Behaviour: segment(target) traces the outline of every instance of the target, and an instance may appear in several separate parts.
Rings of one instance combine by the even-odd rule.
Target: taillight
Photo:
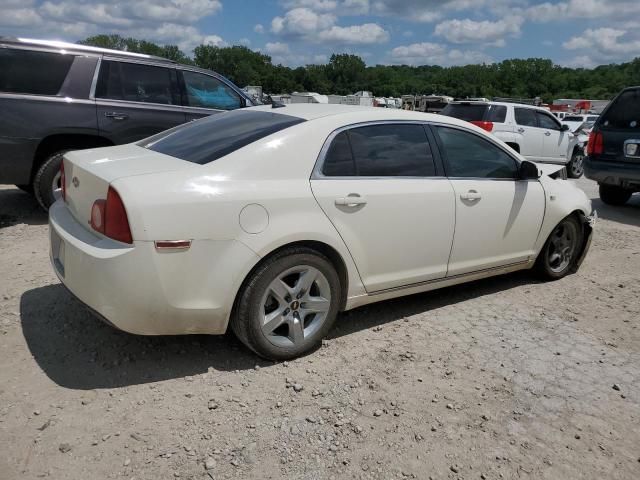
[[[494,126],[493,122],[487,121],[473,121],[469,122],[489,132],[493,131],[493,126]]]
[[[60,170],[60,176],[61,192],[63,201],[66,201],[66,180],[64,166],[64,159],[61,163]]]
[[[592,130],[592,132],[590,133],[586,151],[587,156],[602,154],[603,152],[603,133]]]
[[[131,244],[132,243],[132,237],[125,208],[123,203],[117,191],[111,187],[109,187],[106,200],[102,199],[96,200],[92,207],[90,224],[92,228],[108,237],[118,241]]]

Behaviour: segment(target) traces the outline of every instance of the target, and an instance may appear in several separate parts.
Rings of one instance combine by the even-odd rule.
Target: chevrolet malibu
[[[66,153],[62,166],[63,197],[50,209],[51,260],[58,277],[71,292],[107,322],[124,331],[143,335],[222,334],[230,327],[245,345],[261,356],[272,359],[294,358],[316,347],[328,333],[339,312],[370,303],[524,269],[534,269],[546,279],[558,279],[577,270],[589,247],[594,216],[588,197],[566,178],[563,167],[530,163],[486,131],[454,118],[397,110],[302,104],[279,107],[257,107],[224,113],[175,128],[133,144]]]

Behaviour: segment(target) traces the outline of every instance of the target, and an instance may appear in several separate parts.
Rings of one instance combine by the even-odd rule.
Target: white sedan
[[[66,153],[63,162],[63,197],[50,208],[51,260],[58,277],[72,293],[113,326],[134,334],[223,334],[229,326],[248,347],[265,358],[284,359],[298,356],[317,346],[330,329],[339,312],[370,303],[533,267],[546,278],[557,279],[577,269],[588,249],[592,230],[592,205],[584,193],[572,183],[562,179],[563,167],[529,163],[499,140],[479,128],[455,118],[406,111],[333,105],[297,105],[276,108],[266,106],[227,112],[169,130],[135,144]]]

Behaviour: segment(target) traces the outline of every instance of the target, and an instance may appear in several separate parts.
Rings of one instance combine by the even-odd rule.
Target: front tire
[[[37,201],[44,210],[48,210],[51,205],[61,196],[60,171],[63,156],[66,151],[61,151],[53,154],[46,158],[35,174],[32,186]]]
[[[540,277],[547,280],[556,280],[565,277],[572,269],[578,260],[580,255],[583,242],[583,228],[579,221],[573,216],[569,216],[564,219],[554,228],[542,249],[536,261],[535,269]]]
[[[569,178],[577,179],[583,176],[584,170],[584,153],[582,149],[576,148],[573,153],[570,161],[567,167],[567,172]]]
[[[231,322],[231,328],[239,339],[249,348],[262,357],[273,360],[284,360],[297,357],[312,350],[320,345],[322,338],[326,336],[336,319],[341,301],[341,292],[339,276],[328,258],[312,249],[296,247],[284,249],[270,257],[253,272],[242,287]]]
[[[600,184],[599,187],[599,195],[601,200],[606,204],[615,206],[619,206],[623,205],[628,201],[632,194],[632,192],[616,186]]]

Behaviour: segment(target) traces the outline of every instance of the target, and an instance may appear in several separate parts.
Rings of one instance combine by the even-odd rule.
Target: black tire
[[[539,277],[546,280],[557,280],[564,277],[571,272],[579,258],[583,247],[584,230],[582,225],[573,214],[563,219],[553,230],[549,236],[536,260],[535,269]],[[569,250],[565,251],[557,245],[567,236],[571,237],[570,242]],[[556,255],[561,255],[558,259]]]
[[[341,292],[339,276],[329,259],[317,251],[302,247],[292,247],[280,251],[269,257],[252,272],[245,282],[239,294],[230,323],[231,328],[241,342],[261,357],[272,360],[284,360],[297,357],[317,348],[332,326],[337,316],[341,302]],[[262,325],[266,310],[263,301],[270,290],[270,286],[282,273],[300,266],[310,266],[319,271],[327,282],[331,297],[327,314],[312,334],[302,340],[300,344],[282,345],[273,343],[263,331]],[[283,323],[282,327],[288,330],[289,326]],[[282,335],[276,338],[284,339],[287,335]],[[306,320],[302,319],[303,331]]]
[[[576,148],[573,152],[571,160],[567,166],[567,174],[569,178],[577,179],[583,176],[584,170],[584,151],[580,148]]]
[[[606,204],[615,206],[619,206],[623,205],[631,198],[632,192],[617,186],[601,184],[599,186],[599,195],[601,200]]]
[[[61,151],[53,154],[46,158],[35,174],[32,185],[34,194],[39,204],[44,210],[48,210],[50,206],[54,203],[56,199],[54,195],[53,184],[54,180],[59,173],[63,156],[66,151]]]

